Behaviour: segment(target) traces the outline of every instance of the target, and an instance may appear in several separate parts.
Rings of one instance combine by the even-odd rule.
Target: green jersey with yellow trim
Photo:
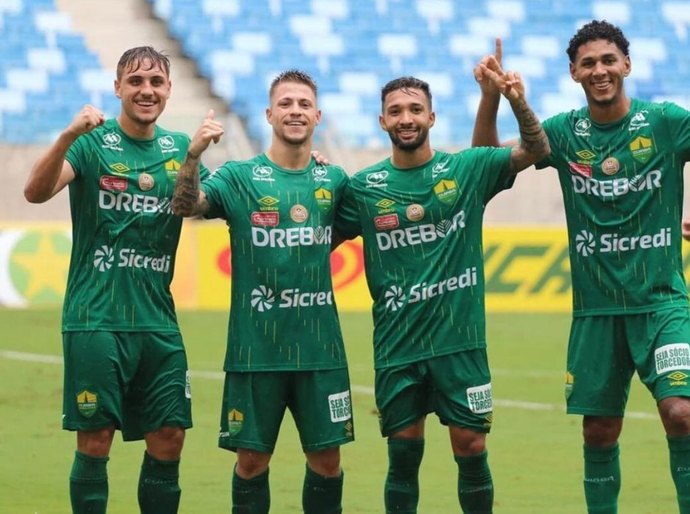
[[[262,154],[248,161],[229,162],[219,168],[203,186],[210,208],[207,218],[225,218],[230,230],[232,279],[230,315],[225,366],[225,371],[301,370],[346,368],[345,352],[332,290],[330,256],[334,213],[348,179],[340,167],[316,165],[313,161],[303,170],[282,169]]]
[[[551,155],[537,166],[557,168],[563,195],[568,229],[573,296],[573,315],[579,316],[650,312],[669,305],[688,306],[688,293],[683,273],[681,250],[681,224],[683,197],[683,166],[690,157],[690,112],[672,103],[653,103],[632,99],[629,113],[617,123],[599,124],[592,121],[587,107],[555,116],[542,123],[551,144]]]
[[[408,363],[469,349],[486,347],[482,234],[483,215],[487,201],[501,190],[512,186],[514,176],[509,172],[510,148],[475,148],[453,154],[436,151],[431,161],[414,169],[398,169],[387,159],[359,172],[352,177],[337,215],[336,230],[347,239],[362,234],[367,282],[373,301],[375,368],[382,368]]]
[[[75,178],[69,185],[73,244],[63,311],[63,331],[179,331],[170,288],[181,227],[181,218],[173,214],[170,206],[177,172],[186,155],[189,139],[185,134],[167,131],[156,125],[154,138],[147,140],[132,139],[124,133],[115,119],[109,119],[102,125],[78,138],[67,151],[66,158],[74,170]]]

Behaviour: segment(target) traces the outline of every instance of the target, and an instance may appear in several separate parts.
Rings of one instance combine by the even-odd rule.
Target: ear
[[[320,109],[316,111],[315,122],[316,126],[317,125],[321,122],[322,113]]]
[[[270,125],[272,117],[272,112],[270,108],[266,108],[265,113],[266,119]]]
[[[629,56],[625,56],[624,66],[624,77],[628,77],[630,75],[632,67],[631,61]]]
[[[387,132],[388,132],[387,128],[385,124],[384,116],[383,115],[379,115],[379,124],[382,129]]]
[[[114,86],[113,84],[114,89],[114,93],[117,98],[121,98],[120,89],[120,83],[118,80],[114,80]]]
[[[571,77],[574,81],[578,83],[580,82],[578,78],[576,78],[575,71],[575,66],[572,62],[570,63],[569,64],[569,69]]]
[[[435,120],[436,116],[434,111],[431,111],[429,115],[429,128],[433,127],[435,123]]]

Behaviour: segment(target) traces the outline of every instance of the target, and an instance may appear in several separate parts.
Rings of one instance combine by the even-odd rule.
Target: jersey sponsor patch
[[[374,225],[377,230],[391,230],[397,228],[399,225],[399,219],[397,214],[389,214],[385,215],[374,217]]]
[[[424,216],[425,212],[423,206],[419,204],[410,204],[406,209],[406,216],[408,220],[413,222],[420,221]]]
[[[150,174],[146,173],[141,173],[138,178],[138,184],[140,189],[145,192],[150,190],[154,187],[155,183],[154,178]]]
[[[251,221],[253,225],[260,226],[272,226],[270,227],[278,226],[279,222],[279,212],[275,211],[267,212],[256,212],[256,211],[251,214]]]
[[[603,161],[601,165],[603,173],[610,176],[616,174],[620,168],[620,164],[618,160],[614,157],[609,157]]]
[[[487,413],[492,411],[493,404],[492,401],[492,392],[491,383],[468,388],[467,391],[467,397],[469,409],[474,413],[479,414]]]
[[[100,179],[99,184],[101,189],[109,191],[124,191],[127,189],[128,181],[125,177],[117,177],[109,175],[103,175]]]
[[[351,419],[352,416],[351,409],[350,391],[344,391],[344,392],[333,394],[328,396],[329,408],[330,412],[331,422],[336,423],[345,421]]]
[[[592,176],[592,167],[589,165],[571,162],[568,163],[571,173],[583,176],[589,178]]]
[[[690,370],[690,344],[686,343],[676,343],[663,346],[655,350],[655,365],[657,374],[662,374],[670,371],[683,370]]]
[[[296,204],[291,207],[290,212],[290,218],[296,223],[302,223],[307,220],[308,216],[308,211],[305,206],[300,204]]]

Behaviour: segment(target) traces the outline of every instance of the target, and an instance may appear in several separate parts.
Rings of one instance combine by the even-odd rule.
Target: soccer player
[[[171,203],[176,171],[188,151],[189,138],[183,134],[164,130],[155,123],[170,97],[169,58],[150,47],[136,47],[125,52],[118,63],[114,91],[123,104],[116,119],[104,119],[104,114],[91,105],[84,106],[44,155],[34,164],[25,187],[25,196],[32,204],[45,202],[69,185],[73,245],[63,312],[64,391],[63,404],[63,428],[77,432],[77,447],[70,477],[70,492],[73,514],[105,514],[108,497],[107,460],[116,429],[121,430],[124,440],[145,440],[146,446],[139,480],[138,499],[142,514],[168,514],[177,512],[181,493],[178,481],[179,462],[186,429],[192,426],[188,367],[170,289],[182,220],[171,212]]]
[[[382,435],[388,439],[389,466],[384,497],[386,513],[415,513],[419,502],[418,473],[424,449],[424,430],[427,413],[434,412],[449,429],[452,451],[459,468],[458,494],[463,513],[492,513],[493,485],[487,458],[486,437],[492,422],[492,392],[486,351],[482,243],[482,220],[486,202],[501,190],[511,187],[515,174],[548,154],[548,143],[536,116],[526,102],[523,84],[516,73],[497,84],[510,101],[523,137],[521,145],[508,149],[472,149],[453,154],[432,149],[428,134],[435,121],[429,84],[412,76],[392,80],[382,88],[379,124],[392,140],[392,156],[353,175],[337,215],[336,229],[343,238],[363,237],[367,281],[373,298],[375,377],[375,391]]]
[[[552,167],[558,171],[566,211],[573,290],[573,316],[568,347],[565,389],[568,413],[583,415],[585,497],[589,513],[615,513],[621,482],[618,443],[632,376],[636,371],[655,399],[668,442],[671,473],[676,486],[680,514],[690,514],[690,314],[681,256],[681,219],[683,192],[683,164],[690,159],[690,112],[671,103],[652,103],[626,96],[624,81],[631,71],[628,41],[618,27],[597,19],[582,26],[571,39],[567,50],[571,77],[582,86],[588,106],[557,115],[543,122],[553,153],[538,163],[537,168]],[[485,58],[475,72],[483,93],[472,143],[479,145],[499,145],[494,119],[500,98],[485,76],[501,72],[499,55]]]
[[[219,445],[238,454],[232,482],[232,513],[260,514],[269,512],[269,464],[286,408],[292,412],[307,461],[302,500],[305,514],[340,514],[343,482],[339,446],[354,439],[347,363],[332,291],[330,264],[333,217],[348,178],[340,167],[317,164],[310,155],[313,133],[322,116],[317,104],[317,86],[309,75],[293,69],[276,76],[270,87],[266,119],[272,127],[272,141],[266,152],[244,162],[226,162],[200,187],[197,169],[199,158],[216,133],[203,125],[193,138],[185,162],[180,171],[173,201],[173,211],[184,216],[198,215],[226,220],[230,230],[233,274]]]

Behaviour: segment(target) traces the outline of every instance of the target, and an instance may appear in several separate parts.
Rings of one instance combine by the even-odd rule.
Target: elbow
[[[46,202],[49,198],[48,196],[37,191],[28,184],[24,187],[24,196],[26,200],[30,203],[34,204],[38,204]]]

